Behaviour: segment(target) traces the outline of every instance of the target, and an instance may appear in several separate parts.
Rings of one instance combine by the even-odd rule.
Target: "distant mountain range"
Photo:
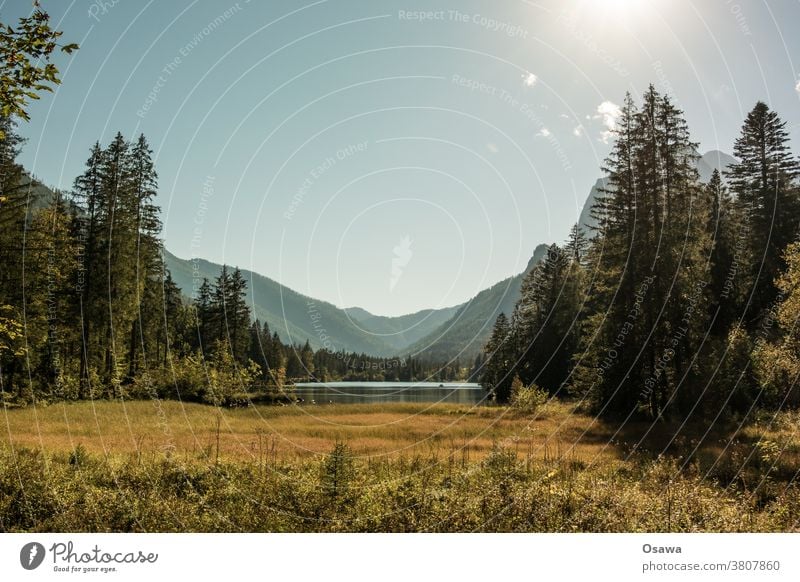
[[[410,355],[449,360],[458,357],[464,362],[473,359],[488,338],[495,319],[501,311],[510,312],[518,299],[522,277],[545,256],[547,245],[539,245],[524,272],[493,285],[462,305],[440,309],[430,309],[396,317],[378,316],[358,307],[341,309],[327,302],[314,299],[294,291],[269,278],[249,270],[241,269],[250,290],[249,301],[254,317],[267,322],[272,331],[277,331],[284,342],[303,343],[307,340],[314,349],[323,347],[382,356]],[[222,265],[199,259],[182,259],[165,250],[165,261],[175,282],[187,296],[191,296],[205,277],[211,281],[220,273]]]
[[[472,362],[488,340],[496,318],[502,312],[510,315],[520,295],[520,290],[523,279],[546,255],[548,245],[540,244],[536,249],[526,268],[522,273],[506,279],[479,293],[472,299],[461,306],[451,318],[430,334],[411,345],[408,352],[414,355],[420,355],[441,361],[447,361],[457,358],[464,364]]]
[[[412,355],[444,361],[458,359],[465,365],[473,360],[487,340],[497,315],[503,311],[509,316],[519,297],[522,280],[545,256],[548,245],[542,244],[537,247],[524,271],[491,286],[461,305],[440,309],[429,309],[397,317],[378,316],[358,307],[342,309],[330,303],[305,296],[263,275],[247,270],[242,271],[249,285],[249,301],[255,318],[267,322],[272,331],[276,331],[284,342],[303,343],[307,340],[316,350],[322,347],[381,356]],[[223,266],[203,259],[182,259],[165,250],[165,261],[176,283],[187,297],[191,296],[205,277],[212,281]],[[715,168],[722,171],[737,160],[720,151],[710,151],[698,158],[697,167],[702,180],[707,182]],[[596,226],[590,215],[590,209],[606,182],[603,177],[592,187],[578,222],[585,227]],[[38,183],[32,190],[32,205],[39,207],[46,205],[56,194]]]
[[[382,356],[396,355],[399,351],[380,334],[387,328],[378,326],[378,333],[373,332],[357,318],[349,316],[347,312],[327,302],[314,299],[294,291],[269,278],[252,271],[241,269],[247,281],[250,295],[248,299],[253,317],[267,323],[273,332],[277,331],[283,342],[304,344],[307,339],[313,348],[327,347],[335,351],[343,350]],[[213,282],[223,266],[203,259],[181,259],[165,250],[165,260],[174,280],[186,296],[191,297],[205,277]]]

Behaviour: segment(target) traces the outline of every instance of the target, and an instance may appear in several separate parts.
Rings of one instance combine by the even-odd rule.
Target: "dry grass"
[[[0,411],[4,429],[0,438],[0,531],[729,531],[797,531],[800,526],[800,489],[795,484],[798,474],[798,413],[762,414],[744,423],[732,422],[709,431],[703,422],[626,423],[623,427],[582,414],[569,403],[550,403],[536,415],[526,416],[505,408],[412,404],[348,405],[299,408],[278,406],[223,410],[204,405],[142,401],[57,404],[44,407]]]
[[[259,406],[237,409],[218,409],[208,405],[163,401],[118,402],[96,401],[0,410],[0,450],[26,448],[49,453],[69,453],[79,446],[91,454],[109,457],[161,458],[166,455],[180,458],[263,462],[311,460],[327,455],[336,443],[346,443],[356,458],[376,460],[418,457],[458,460],[461,464],[484,459],[496,445],[516,452],[519,458],[532,461],[560,459],[598,467],[637,456],[673,455],[688,467],[688,458],[694,459],[700,472],[717,475],[724,483],[750,470],[750,481],[768,473],[782,482],[795,479],[800,465],[800,415],[785,411],[776,416],[762,414],[741,425],[719,426],[708,432],[706,423],[652,423],[632,422],[621,427],[612,421],[603,422],[576,409],[573,404],[553,401],[531,416],[501,407],[469,407],[453,404],[386,404],[303,406]]]
[[[608,444],[611,432],[591,418],[577,412],[568,404],[552,403],[534,416],[521,416],[503,408],[474,408],[445,404],[402,404],[336,405],[309,407],[256,406],[244,409],[216,409],[209,406],[168,401],[156,402],[112,402],[102,401],[59,404],[0,412],[0,422],[5,425],[0,438],[0,446],[7,444],[53,452],[69,452],[80,444],[90,453],[107,455],[171,453],[179,455],[216,455],[218,436],[220,458],[250,460],[265,456],[283,460],[312,457],[328,453],[336,442],[346,442],[356,456],[372,458],[423,455],[457,455],[459,459],[476,460],[483,458],[496,443],[512,448],[528,458],[566,457],[589,462],[616,456],[620,453]]]

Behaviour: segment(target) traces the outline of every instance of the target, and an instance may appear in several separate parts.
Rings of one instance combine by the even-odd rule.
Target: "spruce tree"
[[[527,275],[522,284],[520,298],[515,308],[513,320],[512,346],[515,350],[514,360],[518,363],[517,372],[525,384],[536,383],[552,393],[557,392],[568,376],[571,368],[571,358],[577,346],[577,324],[580,297],[579,254],[575,249],[567,251],[554,244],[549,247],[546,258]]]
[[[727,188],[723,183],[719,171],[715,169],[708,183],[705,187],[707,202],[710,207],[709,220],[707,229],[711,237],[712,250],[710,257],[711,283],[709,287],[712,300],[711,315],[714,319],[712,330],[719,335],[725,335],[736,317],[737,295],[736,290],[737,286],[736,267],[734,263],[734,256],[737,237],[737,222],[731,198]]]
[[[510,348],[511,328],[507,315],[501,312],[496,319],[491,336],[484,349],[486,357],[482,382],[485,387],[494,393],[496,399],[500,402],[507,402],[509,398],[513,363],[512,359],[513,354]]]
[[[105,200],[102,194],[102,169],[104,153],[99,143],[95,143],[86,162],[86,168],[83,174],[75,179],[73,194],[73,203],[81,210],[76,220],[76,234],[78,241],[80,262],[76,285],[80,296],[81,360],[79,377],[81,398],[86,397],[89,389],[90,368],[93,364],[93,356],[96,357],[95,326],[102,318],[100,299],[103,290],[100,284],[100,273],[102,257],[100,250],[104,236],[101,226],[101,217]]]
[[[643,97],[641,109],[635,107],[630,96],[626,98],[613,147],[605,165],[609,184],[593,210],[600,223],[600,235],[593,242],[589,262],[594,278],[587,292],[589,312],[582,329],[583,343],[578,353],[572,387],[579,393],[589,395],[600,411],[627,416],[638,413],[658,418],[670,407],[682,410],[690,408],[697,396],[695,356],[700,346],[707,321],[710,241],[707,230],[710,210],[695,167],[696,145],[692,142],[681,111],[651,86]]]
[[[760,100],[748,114],[734,146],[734,155],[740,160],[729,168],[728,175],[735,196],[739,219],[748,223],[747,250],[744,273],[750,293],[744,309],[747,326],[754,327],[777,296],[774,279],[787,268],[783,255],[786,248],[797,237],[800,206],[795,181],[800,174],[800,162],[790,153],[786,122]]]

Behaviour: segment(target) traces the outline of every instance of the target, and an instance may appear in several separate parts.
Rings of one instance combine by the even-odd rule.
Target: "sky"
[[[31,120],[19,129],[27,141],[20,161],[44,183],[67,190],[81,172],[93,143],[107,144],[118,131],[131,139],[144,132],[154,150],[166,248],[181,258],[199,257],[257,271],[295,290],[342,307],[359,306],[375,314],[394,315],[459,304],[489,286],[524,269],[538,243],[562,242],[577,218],[611,144],[611,131],[626,91],[640,96],[650,83],[671,95],[684,112],[701,153],[713,149],[731,152],[744,116],[761,99],[786,119],[794,150],[800,153],[800,38],[793,29],[800,20],[800,1],[690,0],[427,1],[310,0],[273,2],[223,1],[41,0],[66,42],[78,42],[78,52],[56,57],[63,84],[30,107]],[[32,10],[30,1],[0,2],[0,20],[9,22]]]

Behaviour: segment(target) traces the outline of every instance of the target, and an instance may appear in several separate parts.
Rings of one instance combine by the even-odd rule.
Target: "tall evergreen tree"
[[[710,207],[708,231],[711,235],[712,250],[710,257],[711,283],[709,287],[712,300],[713,331],[718,334],[725,334],[733,322],[736,315],[737,297],[736,293],[737,279],[735,271],[734,257],[737,235],[736,230],[737,222],[728,188],[723,183],[719,171],[715,169],[708,183],[705,187],[708,203]]]
[[[745,307],[746,323],[753,328],[776,297],[775,278],[787,268],[783,255],[786,248],[797,236],[800,217],[800,202],[795,182],[800,174],[800,162],[790,153],[786,122],[760,100],[748,114],[734,146],[734,155],[740,160],[729,168],[728,175],[732,189],[735,194],[739,218],[748,222],[747,251],[745,276],[750,290],[749,300]]]
[[[692,143],[681,111],[651,86],[644,96],[641,109],[637,110],[628,95],[616,133],[616,142],[605,166],[610,183],[594,210],[602,231],[593,244],[592,257],[595,279],[588,293],[592,299],[583,335],[585,339],[573,385],[581,393],[589,393],[600,410],[626,415],[642,412],[654,418],[664,413],[668,406],[689,407],[696,395],[691,381],[698,370],[692,365],[706,324],[710,239],[707,233],[709,206],[701,190],[695,165],[696,144]]]
[[[80,376],[80,395],[85,398],[88,392],[94,342],[95,323],[100,321],[102,316],[100,305],[102,289],[97,275],[102,267],[100,250],[104,235],[101,226],[101,208],[105,202],[102,193],[102,169],[104,152],[99,143],[95,143],[87,160],[85,172],[75,180],[73,192],[73,202],[82,210],[76,221],[80,261],[78,279],[75,284],[80,296],[81,355]]]
[[[140,135],[135,145],[130,148],[128,166],[130,189],[126,202],[129,206],[127,210],[133,222],[132,229],[135,242],[134,255],[134,279],[138,312],[131,323],[128,358],[129,362],[129,376],[134,378],[138,364],[140,348],[146,355],[147,339],[154,340],[153,335],[157,335],[162,321],[156,316],[158,307],[163,304],[163,291],[164,271],[160,250],[161,246],[159,238],[161,223],[158,214],[159,208],[153,203],[157,192],[157,175],[151,158],[152,153],[144,135]]]
[[[511,347],[511,327],[507,316],[501,312],[495,321],[491,336],[484,349],[486,357],[482,382],[486,387],[494,392],[496,399],[500,402],[507,402],[510,396],[510,389],[512,377],[513,361],[513,351]]]
[[[580,260],[580,252],[576,252],[574,248],[568,251],[554,244],[549,247],[546,258],[527,275],[522,285],[520,298],[515,308],[512,329],[512,345],[516,351],[514,360],[518,362],[517,373],[525,384],[535,383],[555,394],[570,375],[572,355],[577,348],[580,304],[582,282]]]

